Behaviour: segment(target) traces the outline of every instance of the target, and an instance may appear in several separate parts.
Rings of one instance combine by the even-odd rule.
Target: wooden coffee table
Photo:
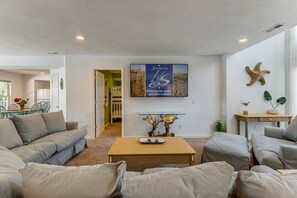
[[[277,171],[282,174],[286,174],[295,173],[297,172],[297,169],[278,169]]]
[[[167,140],[162,144],[143,144],[139,142],[140,137],[125,137],[123,138],[117,138],[108,152],[109,162],[117,162],[121,160],[125,160],[129,166],[129,163],[137,162],[153,164],[176,164],[187,163],[191,166],[194,160],[194,154],[196,153],[194,149],[182,138],[178,137],[161,137]]]

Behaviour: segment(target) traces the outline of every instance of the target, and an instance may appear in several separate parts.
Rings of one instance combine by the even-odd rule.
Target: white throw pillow
[[[151,198],[194,198],[199,197],[204,198],[226,198],[228,194],[230,184],[233,170],[233,167],[225,162],[213,162],[179,169],[173,169],[135,177],[125,179],[122,189],[123,198],[136,198],[140,197]]]
[[[30,163],[24,168],[20,170],[22,177],[23,191],[25,197],[36,198],[67,198],[65,197],[78,198],[86,197],[90,198],[95,197],[100,197],[104,198],[113,196],[120,191],[126,167],[126,162],[122,161],[117,163],[108,163],[100,165],[89,166],[71,167]]]

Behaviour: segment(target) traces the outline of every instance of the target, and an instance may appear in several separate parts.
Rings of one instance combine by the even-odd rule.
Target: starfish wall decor
[[[262,63],[263,62],[259,62],[259,64],[258,62],[252,71],[249,67],[250,66],[246,66],[245,68],[246,72],[250,75],[251,79],[249,83],[245,85],[249,86],[253,85],[256,81],[260,81],[261,85],[263,86],[265,83],[264,74],[268,74],[271,72],[268,70],[260,70],[260,67]]]

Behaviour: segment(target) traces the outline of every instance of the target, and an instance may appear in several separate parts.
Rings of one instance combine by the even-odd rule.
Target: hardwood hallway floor
[[[108,158],[107,153],[113,143],[117,137],[121,137],[121,124],[119,121],[118,123],[114,123],[107,126],[105,131],[98,137],[94,139],[88,140],[88,145],[89,147],[85,149],[80,153],[68,161],[65,165],[69,166],[92,165],[105,163],[108,162]],[[189,143],[196,152],[194,159],[194,164],[200,164],[204,145],[207,141],[207,138],[186,138],[185,140]],[[144,168],[140,161],[139,164],[135,164],[130,170],[138,171],[142,171]],[[176,166],[174,165],[164,165],[167,166]],[[185,165],[181,165],[178,167],[182,167]]]

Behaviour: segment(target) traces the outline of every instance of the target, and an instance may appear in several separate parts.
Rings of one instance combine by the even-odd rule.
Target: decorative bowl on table
[[[166,142],[167,141],[163,138],[141,138],[139,141],[144,144],[161,144]]]
[[[280,114],[280,111],[277,109],[271,109],[273,110],[268,110],[267,113],[269,114],[276,115]]]

